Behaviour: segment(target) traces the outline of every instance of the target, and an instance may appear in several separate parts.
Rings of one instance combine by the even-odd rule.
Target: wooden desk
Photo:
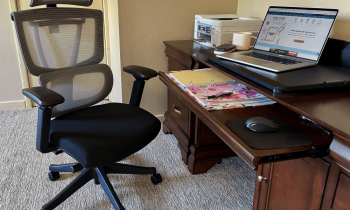
[[[257,177],[253,209],[294,209],[332,209],[336,210],[347,209],[350,205],[349,193],[350,187],[350,122],[350,89],[334,89],[282,94],[275,94],[270,90],[223,68],[208,62],[208,55],[201,50],[208,48],[192,41],[165,41],[166,48],[165,52],[168,57],[169,65],[168,71],[208,67],[215,69],[242,83],[260,93],[278,102],[278,104],[260,107],[250,107],[242,109],[235,109],[215,111],[207,111],[185,93],[162,72],[159,73],[161,79],[168,88],[168,106],[163,127],[165,133],[173,133],[179,141],[179,147],[182,153],[182,158],[193,174],[204,173],[215,164],[220,163],[223,158],[237,155],[241,158],[257,172]],[[313,144],[306,146],[266,150],[258,150],[249,147],[232,132],[225,124],[226,119],[249,117],[256,116],[278,116],[299,129],[313,140]],[[329,136],[311,123],[300,119],[300,115],[306,116],[332,132]],[[322,155],[325,146],[330,146],[329,156]],[[332,39],[341,50],[344,43]],[[322,158],[312,158],[308,156],[320,157]],[[292,156],[292,160],[288,160]]]

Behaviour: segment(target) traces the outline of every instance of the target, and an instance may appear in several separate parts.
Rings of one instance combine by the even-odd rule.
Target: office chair
[[[82,8],[57,8],[56,4],[60,3],[87,6],[92,5],[92,0],[32,0],[31,7],[47,4],[47,8],[20,11],[11,13],[11,17],[15,24],[18,38],[25,64],[30,74],[38,76],[41,87],[34,87],[23,89],[23,94],[39,105],[38,114],[36,148],[43,153],[52,152],[58,154],[64,152],[75,159],[77,163],[49,166],[49,177],[51,181],[57,180],[60,176],[59,172],[77,172],[81,174],[61,192],[41,209],[53,209],[61,203],[89,181],[94,179],[95,183],[101,185],[115,209],[124,209],[117,196],[106,174],[152,174],[151,181],[155,184],[162,182],[162,178],[153,167],[142,167],[116,163],[140,150],[152,141],[160,131],[161,123],[156,117],[139,107],[144,86],[146,80],[157,76],[157,72],[148,68],[137,66],[123,67],[124,71],[131,74],[135,77],[130,104],[114,103],[92,106],[106,98],[112,89],[113,77],[110,67],[100,63],[104,56],[103,23],[103,16],[102,11]]]

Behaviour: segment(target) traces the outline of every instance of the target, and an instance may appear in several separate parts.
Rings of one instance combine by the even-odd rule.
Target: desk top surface
[[[291,110],[312,120],[336,134],[350,141],[350,88],[348,87],[312,90],[306,90],[287,93],[275,93],[271,90],[233,72],[223,68],[208,60],[211,54],[206,53],[209,48],[198,43],[196,43],[191,40],[185,41],[168,41],[164,42],[166,46],[170,47],[184,54],[189,55],[194,59],[199,61],[221,72],[242,83],[260,93],[272,99]],[[244,68],[240,65],[237,65],[237,68]]]

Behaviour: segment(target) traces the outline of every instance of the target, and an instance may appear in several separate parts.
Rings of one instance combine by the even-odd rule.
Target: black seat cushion
[[[160,131],[161,125],[160,121],[153,115],[146,111],[138,107],[120,103],[110,103],[108,104],[100,105],[87,108],[61,116],[51,121],[50,138],[50,142],[74,158],[86,168],[96,167],[111,164],[123,159],[143,148],[155,138]]]

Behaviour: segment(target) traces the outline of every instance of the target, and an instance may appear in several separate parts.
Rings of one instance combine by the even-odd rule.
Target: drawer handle
[[[268,178],[267,177],[259,176],[258,177],[258,182],[260,182],[261,183],[264,179],[266,181]]]
[[[175,105],[173,104],[174,111],[179,114],[182,115],[181,111],[177,109]]]

